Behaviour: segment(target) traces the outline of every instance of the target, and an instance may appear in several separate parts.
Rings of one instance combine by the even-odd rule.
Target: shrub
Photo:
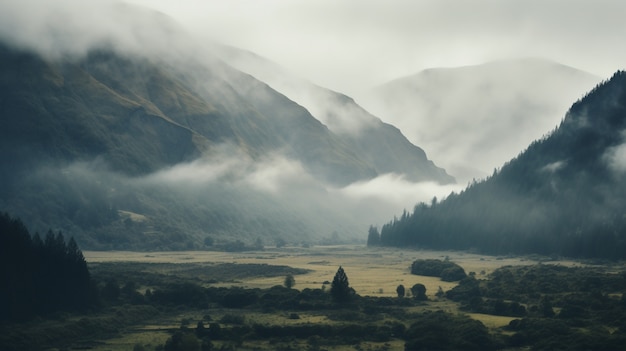
[[[414,299],[422,301],[424,301],[428,299],[426,295],[426,288],[423,284],[417,283],[418,284],[414,284],[411,288],[411,291]]]
[[[421,259],[413,262],[411,266],[411,274],[419,275],[440,277],[443,281],[456,281],[464,279],[467,276],[463,268],[455,263],[448,261],[444,261],[433,259]]]
[[[225,314],[220,320],[220,322],[226,324],[230,324],[243,325],[245,322],[245,316],[236,314]]]

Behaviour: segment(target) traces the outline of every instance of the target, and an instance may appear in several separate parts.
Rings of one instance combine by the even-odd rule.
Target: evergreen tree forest
[[[433,200],[430,204],[422,203],[415,206],[412,213],[406,212],[381,227],[379,235],[377,228],[369,228],[368,245],[397,246],[409,246],[433,249],[460,249],[492,254],[538,254],[593,258],[620,259],[626,258],[626,130],[626,72],[620,71],[607,81],[601,84],[572,106],[559,126],[545,137],[532,143],[527,149],[483,181],[474,181],[460,194],[452,193],[443,201]]]
[[[0,321],[23,321],[60,311],[82,311],[96,305],[97,297],[84,256],[72,237],[67,243],[62,233],[49,231],[42,240],[38,233],[32,236],[20,220],[5,213],[0,213],[0,292]]]

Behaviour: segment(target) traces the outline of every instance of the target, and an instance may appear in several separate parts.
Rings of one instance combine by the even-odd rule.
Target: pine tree
[[[342,267],[340,266],[332,281],[330,293],[334,301],[338,303],[344,303],[350,300],[352,294],[352,290],[349,286],[348,278],[344,271]]]
[[[367,246],[380,246],[381,242],[379,233],[377,227],[371,226],[369,228],[368,235]]]

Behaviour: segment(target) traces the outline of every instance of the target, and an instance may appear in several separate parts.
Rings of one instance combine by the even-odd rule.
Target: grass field
[[[325,281],[331,281],[339,266],[343,266],[352,287],[362,296],[396,296],[396,288],[400,283],[408,289],[415,283],[425,284],[428,295],[432,299],[440,286],[445,290],[451,289],[457,283],[443,282],[439,278],[410,275],[410,264],[417,259],[448,259],[462,266],[467,273],[474,272],[479,276],[487,275],[497,268],[508,265],[521,265],[534,264],[539,261],[525,258],[505,257],[497,257],[450,251],[424,251],[381,248],[374,249],[361,246],[341,245],[343,246],[322,246],[307,248],[267,248],[263,251],[245,252],[188,251],[180,252],[136,252],[108,251],[102,252],[84,251],[88,263],[107,262],[198,263],[251,263],[275,265],[282,265],[310,270],[308,274],[297,275],[295,289],[320,288]],[[251,288],[266,288],[283,283],[283,277],[254,277],[220,284],[226,286],[239,286]],[[571,262],[562,262],[559,264],[574,264]]]
[[[123,263],[164,263],[168,265],[154,265],[162,273],[175,275],[184,264],[199,264],[197,269],[184,271],[187,276],[198,277],[198,281],[206,281],[211,274],[202,270],[209,265],[229,263],[240,264],[263,264],[304,269],[309,273],[295,275],[296,289],[321,288],[325,281],[331,281],[339,266],[343,266],[352,287],[361,296],[396,297],[396,287],[401,283],[408,291],[413,284],[420,283],[425,285],[430,300],[427,304],[408,308],[408,312],[417,312],[442,310],[451,313],[459,313],[457,304],[446,299],[438,299],[434,296],[440,286],[446,292],[458,283],[444,282],[435,277],[418,276],[410,274],[410,266],[415,259],[447,259],[462,266],[467,273],[473,272],[479,277],[485,277],[499,267],[511,265],[529,265],[547,261],[539,258],[507,257],[498,257],[451,251],[425,251],[384,248],[371,248],[353,245],[332,246],[269,248],[260,251],[240,252],[195,251],[175,252],[133,252],[111,251],[103,252],[85,251],[84,254],[89,264],[112,262]],[[223,310],[211,310],[172,315],[168,319],[153,321],[150,325],[140,326],[112,339],[104,340],[93,351],[112,351],[131,350],[136,344],[147,345],[150,350],[156,345],[162,345],[169,336],[168,330],[179,328],[182,320],[190,321],[189,328],[194,328],[196,322],[203,319],[203,314],[210,313],[213,320],[218,320],[225,314],[234,312]],[[301,313],[298,320],[290,319],[287,313],[260,313],[245,311],[246,323],[269,325],[284,325],[313,323],[334,324],[325,315],[312,313]],[[284,276],[262,277],[256,275],[243,276],[230,280],[222,280],[210,286],[238,286],[248,288],[267,288],[283,284]],[[479,321],[493,331],[505,325],[515,318],[471,313],[470,317]],[[361,347],[365,350],[402,349],[402,341],[394,340],[389,344],[364,343]],[[272,349],[272,345],[262,345],[258,342],[248,345],[244,342],[237,350]],[[355,350],[351,347],[336,346],[327,349],[338,350]],[[558,264],[571,266],[581,263],[559,260]],[[302,343],[302,348],[306,349],[307,345]]]

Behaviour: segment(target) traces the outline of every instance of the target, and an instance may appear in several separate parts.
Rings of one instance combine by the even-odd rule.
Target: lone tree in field
[[[291,289],[295,284],[295,278],[293,277],[294,276],[290,274],[286,276],[284,282],[284,286],[289,289]]]
[[[352,292],[352,290],[349,286],[348,278],[344,271],[342,267],[340,266],[332,281],[331,286],[330,292],[332,297],[335,302],[340,303],[344,303],[350,300]]]
[[[405,287],[401,284],[397,286],[396,290],[398,298],[403,298],[405,295]]]
[[[413,295],[414,299],[423,301],[428,300],[427,296],[426,295],[426,288],[423,284],[417,283],[411,287],[411,291]]]

